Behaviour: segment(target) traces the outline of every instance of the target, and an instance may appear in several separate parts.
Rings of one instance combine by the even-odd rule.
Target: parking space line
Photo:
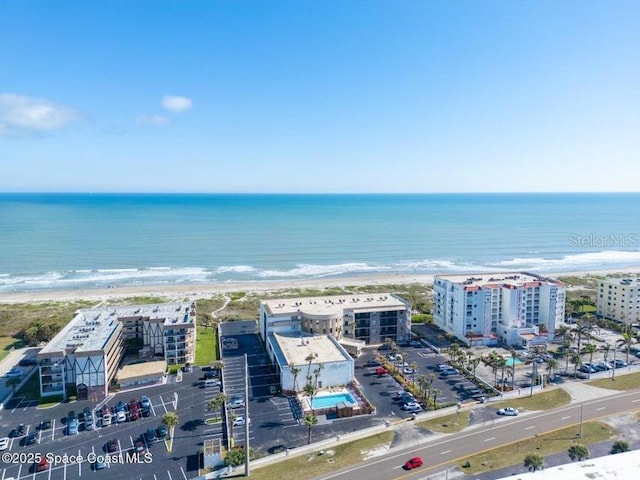
[[[169,477],[169,480],[172,480],[172,477],[169,470],[167,470],[167,473]]]
[[[22,464],[19,465],[19,466],[17,478],[20,479],[21,472],[22,468]]]
[[[65,461],[63,464],[63,480],[66,480],[66,474],[67,464]],[[51,468],[48,469],[51,471]]]
[[[168,411],[161,395],[159,397],[163,407],[165,411],[166,414]]]
[[[156,474],[153,474],[154,478],[154,480],[157,480],[157,478]]]
[[[53,442],[55,435],[55,417],[52,422],[52,434],[51,439]]]
[[[152,403],[150,399],[149,402],[153,416],[156,416],[156,413]]]
[[[48,479],[49,480],[51,479],[51,476],[52,468],[49,468]]]
[[[119,438],[118,441],[118,445],[119,459],[120,463],[124,463],[123,460],[122,449],[121,444]]]
[[[184,480],[188,480],[185,472],[182,467],[181,465],[180,468],[180,469],[183,475],[184,479]]]
[[[82,462],[78,462],[78,473],[80,477],[82,473],[81,471],[81,468]],[[81,452],[80,448],[78,451],[78,458],[80,458]]]
[[[6,469],[3,469],[2,472],[2,480],[4,480],[5,475],[6,473]]]

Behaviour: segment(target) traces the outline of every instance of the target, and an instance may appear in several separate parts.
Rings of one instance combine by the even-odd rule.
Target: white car
[[[416,402],[407,402],[409,403],[405,403],[402,407],[403,410],[411,412],[418,412],[422,410],[421,406]]]
[[[0,451],[6,450],[8,448],[10,440],[8,437],[3,437],[5,438],[0,438]]]
[[[116,419],[117,423],[123,423],[127,421],[126,413],[122,411],[118,411],[116,415]]]
[[[406,374],[411,374],[415,373],[414,369],[413,369],[410,367],[404,367],[403,369],[403,373]]]
[[[233,424],[234,427],[240,426],[244,426],[245,424],[245,417],[243,416],[238,416],[234,419]],[[248,420],[249,425],[251,422],[250,417]]]
[[[245,406],[245,403],[244,398],[232,398],[229,403],[229,407],[233,409],[237,408],[241,408]]]
[[[506,408],[499,409],[497,412],[498,415],[511,416],[517,416],[519,412],[516,408],[510,407],[504,407]]]

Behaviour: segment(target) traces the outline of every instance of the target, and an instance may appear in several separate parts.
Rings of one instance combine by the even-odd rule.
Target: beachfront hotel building
[[[76,390],[77,399],[103,399],[108,393],[109,385],[116,376],[120,364],[127,350],[132,346],[139,357],[149,360],[162,360],[169,364],[193,363],[195,357],[196,323],[195,303],[175,303],[137,306],[118,306],[78,310],[73,318],[38,354],[41,396],[62,395],[66,398],[70,389]]]
[[[410,303],[395,295],[388,293],[381,294],[363,294],[265,300],[260,302],[259,321],[260,333],[265,343],[269,333],[304,333],[324,335],[330,335],[340,341],[344,338],[368,344],[382,344],[389,338],[397,342],[410,340],[411,334],[411,307]]]
[[[553,339],[555,330],[564,324],[565,312],[565,286],[561,282],[525,272],[472,275],[439,275],[434,277],[434,322],[441,328],[471,346],[478,345],[493,346],[500,345],[517,346],[527,348],[545,344]]]
[[[305,385],[309,383],[318,389],[325,389],[333,387],[344,387],[350,384],[354,376],[354,360],[332,335],[314,335],[301,333],[285,332],[280,333],[272,332],[267,335],[266,345],[268,354],[280,375],[280,388],[285,393],[294,393],[304,390]]]
[[[610,319],[623,324],[630,325],[635,324],[640,322],[640,278],[607,278],[598,282],[597,305],[597,315]]]

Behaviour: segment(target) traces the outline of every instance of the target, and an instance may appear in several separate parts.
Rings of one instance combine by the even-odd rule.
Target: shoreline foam
[[[290,289],[311,288],[323,288],[356,286],[404,284],[423,284],[431,286],[435,275],[447,275],[451,272],[443,272],[438,274],[384,273],[374,273],[362,275],[331,278],[241,281],[209,283],[145,285],[125,286],[110,288],[100,288],[90,289],[22,291],[0,294],[0,303],[27,303],[51,301],[92,300],[99,302],[108,300],[136,296],[156,296],[173,300],[187,297],[191,300],[208,297],[217,294],[226,294],[239,291],[254,292],[273,292]],[[566,276],[608,275],[640,272],[640,266],[599,270],[595,269],[571,271],[556,273],[540,273],[544,276],[554,278]],[[468,272],[470,276],[474,272]]]

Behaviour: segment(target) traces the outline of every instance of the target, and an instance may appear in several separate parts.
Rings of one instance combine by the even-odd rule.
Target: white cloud
[[[0,93],[0,135],[15,136],[20,136],[61,129],[79,117],[78,113],[68,106],[54,103],[47,100],[10,93]]]
[[[170,111],[175,113],[179,113],[187,111],[191,109],[192,105],[192,101],[190,98],[179,96],[165,95],[162,100],[162,104],[164,108]]]
[[[149,125],[165,125],[170,123],[170,119],[161,115],[143,115],[138,118],[138,123]]]

